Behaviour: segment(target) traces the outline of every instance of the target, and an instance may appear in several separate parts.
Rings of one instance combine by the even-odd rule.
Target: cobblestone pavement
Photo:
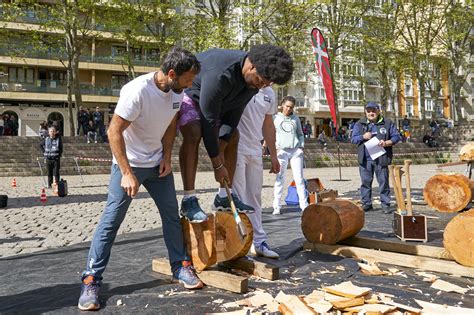
[[[47,190],[47,201],[44,205],[39,201],[43,182],[41,177],[16,177],[17,185],[16,189],[10,186],[12,178],[4,177],[0,179],[0,194],[7,194],[9,198],[7,208],[0,209],[1,216],[0,225],[0,258],[25,253],[30,253],[50,248],[65,246],[91,240],[97,222],[106,203],[109,175],[84,175],[84,183],[79,176],[66,176],[69,186],[69,196],[61,198],[51,195],[51,191]],[[138,195],[132,203],[125,220],[120,229],[119,234],[142,231],[160,227],[161,222],[157,209],[145,189],[141,187]],[[357,167],[347,167],[342,169],[341,176],[344,181],[337,181],[339,174],[338,168],[327,168],[305,169],[305,178],[319,177],[327,188],[337,189],[340,195],[351,197],[358,199],[358,190],[360,183]],[[197,177],[196,186],[202,206],[206,211],[210,211],[210,206],[215,194],[217,185],[211,172],[200,172]],[[437,173],[435,165],[414,165],[411,169],[412,176],[411,181],[414,198],[422,201],[422,190],[427,179]],[[271,208],[273,196],[273,186],[275,175],[264,171],[263,204],[264,212],[271,212]],[[175,179],[179,202],[182,194],[182,185],[180,174],[176,172]],[[465,173],[465,167],[460,166],[446,168],[447,171]],[[287,171],[287,185],[291,180],[291,170]],[[285,219],[285,213],[278,218]],[[376,188],[374,196],[378,195]]]

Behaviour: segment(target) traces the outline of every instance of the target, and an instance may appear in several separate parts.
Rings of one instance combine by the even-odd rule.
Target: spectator
[[[3,133],[4,136],[9,136],[13,133],[12,132],[10,121],[10,116],[8,114],[4,114],[3,117],[4,124]]]
[[[326,139],[325,132],[326,131],[322,130],[318,137],[318,141],[324,148],[325,150],[327,146],[327,141]]]
[[[0,115],[0,136],[3,136],[4,128],[4,124],[3,115]]]
[[[78,122],[77,133],[78,137],[80,134],[81,127],[84,135],[87,135],[88,125],[89,118],[89,114],[87,110],[82,106],[80,106],[79,109],[77,117]]]
[[[431,127],[431,135],[434,137],[438,135],[439,131],[439,124],[434,117],[431,121],[429,124],[430,129]]]
[[[99,131],[100,131],[101,128],[103,124],[103,116],[100,110],[100,106],[99,108],[97,105],[96,110],[92,115],[92,120]]]
[[[390,193],[388,165],[391,164],[393,155],[392,146],[400,141],[400,136],[393,122],[389,119],[385,119],[380,112],[380,106],[374,102],[369,102],[365,108],[365,117],[361,118],[354,126],[351,142],[358,145],[358,155],[359,169],[361,180],[361,186],[360,190],[362,205],[364,211],[373,211],[372,202],[372,185],[374,173],[375,173],[379,186],[380,198],[382,205],[382,210],[387,214],[392,212],[390,205]],[[373,137],[376,137],[380,141],[378,145],[384,148],[386,152],[374,160],[370,156],[364,144]]]
[[[410,121],[407,116],[408,115],[405,115],[403,120],[402,123],[402,129],[403,131],[407,131],[410,130]]]
[[[19,126],[16,115],[15,117],[13,114],[10,119],[10,127],[12,131],[12,135],[14,136],[18,136],[18,130]]]
[[[429,147],[438,147],[438,144],[435,138],[427,133],[426,133],[423,138],[422,141]]]
[[[335,139],[336,139],[337,135],[336,130],[336,128],[333,121],[331,120],[330,119],[329,126],[330,124],[331,133],[331,137]]]
[[[87,143],[90,143],[91,141],[95,141],[93,142],[97,143],[97,135],[98,137],[97,127],[92,120],[90,120],[88,126],[87,130],[87,134],[86,139],[87,137]]]
[[[304,127],[304,130],[306,130],[305,137],[306,138],[311,138],[312,132],[312,126],[309,121],[306,121],[306,123]]]
[[[282,196],[285,179],[285,173],[288,166],[288,160],[291,164],[291,167],[299,198],[299,205],[302,212],[308,205],[303,174],[304,152],[304,137],[301,124],[298,116],[293,113],[296,101],[294,97],[290,96],[285,96],[281,102],[282,112],[275,115],[274,119],[274,123],[276,131],[276,137],[277,155],[280,166],[280,172],[277,174],[274,189],[273,214],[276,215],[280,214],[281,207],[280,202]]]
[[[352,135],[352,133],[355,123],[353,119],[351,119],[348,124],[347,135],[347,139],[350,139]]]
[[[60,177],[59,171],[60,167],[60,159],[62,155],[63,149],[62,140],[56,127],[50,126],[48,129],[48,136],[40,142],[40,146],[42,150],[44,156],[46,160],[46,165],[48,172],[48,188],[51,188],[53,181],[53,175],[56,183],[59,183]]]
[[[45,139],[48,135],[48,128],[47,123],[48,122],[44,121],[40,123],[39,130],[39,135],[41,139]]]

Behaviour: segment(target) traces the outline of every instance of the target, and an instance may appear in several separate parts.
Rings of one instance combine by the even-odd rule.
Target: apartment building
[[[0,11],[0,22],[4,32],[22,36],[10,36],[16,40],[5,41],[0,46],[0,115],[7,114],[18,117],[19,126],[18,135],[23,136],[37,136],[41,121],[51,122],[56,121],[60,124],[62,133],[66,136],[71,136],[67,100],[66,69],[61,61],[65,58],[64,54],[52,47],[39,52],[26,44],[20,39],[30,37],[32,30],[39,30],[39,20],[34,8],[25,7],[22,16],[14,21],[6,21],[2,19],[2,11]],[[125,44],[106,31],[101,31],[101,37],[83,38],[83,49],[79,65],[79,74],[83,105],[93,111],[98,106],[103,114],[106,124],[118,100],[120,89],[130,79],[127,75],[127,67],[123,61],[125,49]],[[157,70],[159,51],[155,49],[136,47],[132,47],[134,70],[137,75]],[[74,108],[74,120],[77,129],[77,108]],[[19,55],[14,51],[22,51]]]

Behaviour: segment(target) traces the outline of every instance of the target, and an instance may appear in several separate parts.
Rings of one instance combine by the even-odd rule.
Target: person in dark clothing
[[[49,135],[40,144],[44,156],[46,160],[46,165],[48,173],[48,188],[51,188],[53,181],[53,175],[56,183],[59,183],[60,177],[59,171],[60,169],[60,159],[62,155],[63,149],[62,140],[56,127],[52,126],[48,128]]]
[[[361,183],[360,193],[364,211],[373,211],[372,202],[372,185],[374,173],[375,173],[379,187],[380,197],[383,213],[391,213],[390,204],[390,192],[388,167],[391,163],[393,154],[392,150],[392,146],[400,141],[400,135],[394,123],[389,119],[385,119],[380,112],[380,106],[376,103],[370,102],[366,105],[365,112],[366,116],[358,121],[355,125],[352,135],[351,142],[358,145],[358,158]],[[373,137],[377,137],[379,141],[378,145],[384,148],[386,152],[382,155],[374,160],[370,156],[364,144]]]
[[[82,128],[83,134],[85,135],[87,134],[87,130],[89,118],[89,114],[87,110],[86,110],[81,106],[80,105],[77,117],[78,121],[77,134],[79,137],[81,128]]]
[[[199,205],[195,190],[195,180],[197,168],[199,143],[202,137],[213,167],[216,181],[220,182],[221,188],[214,202],[214,209],[230,210],[225,191],[222,187],[225,181],[231,187],[236,164],[239,135],[236,129],[246,105],[260,89],[269,86],[273,83],[283,84],[290,80],[293,70],[293,61],[286,51],[276,46],[264,44],[254,46],[248,53],[242,51],[218,49],[212,49],[196,55],[201,64],[201,71],[194,80],[192,87],[186,90],[180,110],[178,124],[183,137],[183,141],[180,151],[180,166],[184,189],[184,196],[181,206],[181,213],[193,222],[200,222],[208,218]],[[240,201],[236,195],[232,194],[237,209],[242,212],[253,212],[253,208]]]

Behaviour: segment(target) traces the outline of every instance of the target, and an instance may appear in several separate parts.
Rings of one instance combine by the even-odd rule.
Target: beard
[[[172,80],[169,86],[170,89],[174,92],[178,94],[182,93],[184,89],[184,87],[179,86],[179,84],[177,80]]]

